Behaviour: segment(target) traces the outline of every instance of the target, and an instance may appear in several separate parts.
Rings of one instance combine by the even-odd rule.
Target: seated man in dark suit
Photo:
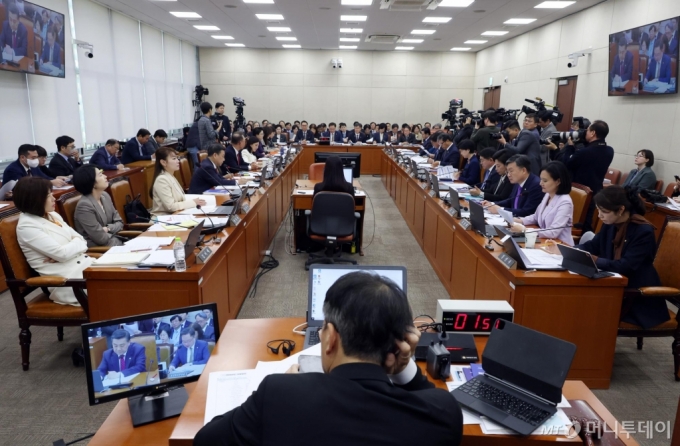
[[[152,330],[156,337],[156,339],[160,339],[160,333],[163,329],[168,330],[172,330],[170,324],[166,323],[162,321],[162,318],[153,318],[152,321]]]
[[[208,157],[200,163],[199,169],[195,170],[191,180],[189,191],[190,194],[201,194],[207,190],[211,189],[218,186],[236,185],[235,180],[231,179],[234,175],[230,174],[223,176],[219,168],[224,163],[225,157],[225,147],[218,143],[215,143],[208,147]]]
[[[89,164],[92,164],[103,170],[124,170],[125,166],[116,155],[118,153],[120,146],[119,142],[115,139],[108,139],[106,142],[104,147],[100,147],[92,156],[89,161]]]
[[[314,142],[314,133],[308,129],[308,122],[303,120],[300,125],[300,129],[297,134],[296,141],[301,143],[306,141],[309,142]]]
[[[361,124],[357,122],[355,122],[354,127],[354,131],[350,133],[348,137],[348,141],[353,144],[360,143],[365,143],[366,139],[364,134],[363,133]]]
[[[136,137],[128,140],[123,149],[121,160],[123,164],[128,164],[136,161],[147,160],[151,160],[153,156],[145,153],[144,146],[149,140],[151,135],[149,130],[143,128],[138,130]]]
[[[284,128],[279,124],[277,124],[275,128],[275,133],[272,137],[272,141],[273,140],[275,144],[287,144],[288,142],[288,133],[284,131]]]
[[[111,336],[112,348],[104,352],[101,363],[98,368],[102,378],[116,378],[146,371],[146,354],[145,347],[140,344],[130,342],[130,334],[125,329],[117,329]]]
[[[56,31],[54,27],[50,27],[47,32],[47,39],[44,45],[42,53],[41,60],[42,64],[49,64],[55,67],[55,68],[62,69],[61,60],[61,49],[60,45],[56,41]]]
[[[497,172],[493,156],[496,151],[492,148],[488,147],[479,152],[478,156],[482,173],[483,171],[482,181],[474,185],[473,189],[477,189],[477,191],[493,190],[500,180],[500,176]]]
[[[240,153],[246,144],[246,141],[242,134],[238,132],[232,132],[231,141],[225,150],[225,159],[223,165],[222,172],[232,173],[237,173],[243,171],[249,171],[251,166],[243,162]]]
[[[27,56],[28,32],[24,24],[19,21],[20,15],[17,6],[11,2],[7,10],[8,18],[2,25],[2,29],[0,32],[0,54],[4,54],[9,53],[13,56]]]
[[[425,127],[420,131],[423,135],[423,139],[422,143],[423,147],[419,152],[419,156],[426,156],[430,158],[435,158],[437,150],[433,148],[433,145],[431,137],[431,131],[429,127]]]
[[[382,123],[380,124],[379,124],[377,128],[377,132],[374,132],[373,136],[374,144],[381,145],[386,144],[384,143],[389,142],[389,138],[387,132],[387,128],[386,124]]]
[[[184,365],[201,364],[206,364],[210,355],[207,341],[196,340],[196,331],[190,327],[188,328],[184,328],[181,332],[181,344],[176,353],[168,369],[171,372]]]
[[[203,335],[205,340],[215,342],[215,332],[213,326],[208,325],[208,317],[205,313],[201,312],[195,315],[195,319],[196,323],[200,326],[203,331]]]
[[[672,75],[671,70],[671,58],[663,52],[663,42],[658,42],[654,48],[654,57],[649,63],[649,67],[645,77],[647,82],[656,81],[664,83],[669,83]]]
[[[456,169],[458,168],[460,160],[460,154],[456,147],[453,144],[453,137],[448,133],[442,133],[438,135],[438,140],[440,144],[440,148],[434,160],[433,167],[444,166],[452,166]]]
[[[156,151],[164,143],[168,136],[166,132],[161,129],[157,129],[152,138],[149,138],[148,142],[143,146],[144,150],[147,155],[154,155]]]
[[[487,200],[483,202],[483,206],[490,206],[487,210],[491,213],[497,214],[499,208],[503,208],[507,211],[511,211],[514,217],[524,217],[534,214],[538,206],[542,201],[545,194],[542,190],[540,183],[540,178],[530,172],[531,162],[525,155],[513,155],[506,163],[508,178],[514,186],[510,195],[507,199],[495,203],[495,205]]]
[[[614,59],[614,62],[610,74],[612,81],[619,83],[631,80],[633,75],[633,61],[634,57],[632,53],[627,50],[627,45],[626,38],[622,36],[618,40],[617,45],[618,51]]]
[[[402,133],[399,137],[399,143],[402,144],[415,144],[416,140],[415,135],[411,132],[411,128],[409,125],[405,124],[402,127]]]
[[[354,272],[341,277],[328,289],[323,307],[324,325],[319,332],[321,347],[321,361],[324,373],[298,373],[298,365],[293,365],[287,374],[273,374],[264,378],[257,390],[241,406],[215,418],[201,429],[194,439],[194,446],[238,444],[259,445],[270,444],[274,437],[279,444],[304,444],[318,441],[328,446],[377,444],[388,445],[459,445],[462,437],[462,412],[457,402],[447,391],[434,388],[411,358],[421,335],[413,325],[411,312],[406,295],[395,283],[383,277],[363,272]],[[281,414],[306,414],[301,417],[285,416]]]
[[[398,144],[400,135],[398,123],[397,125],[396,123],[391,125],[391,130],[388,134],[388,141],[392,143],[393,144]]]
[[[3,184],[13,181],[17,181],[26,176],[32,176],[44,178],[50,180],[54,187],[62,187],[66,184],[64,180],[60,178],[50,178],[39,169],[39,156],[35,145],[23,144],[18,148],[18,159],[7,166],[3,173]]]
[[[350,133],[347,129],[347,127],[346,123],[340,121],[339,126],[339,130],[341,134],[342,140],[345,144],[346,143],[348,142],[349,134]]]
[[[49,166],[50,170],[58,176],[71,176],[78,167],[82,166],[83,162],[80,158],[80,153],[75,147],[75,143],[73,138],[64,135],[57,138],[56,141],[58,152],[52,159]]]
[[[322,137],[328,138],[331,143],[339,144],[343,142],[342,133],[338,130],[336,130],[336,122],[330,122],[328,126],[328,130],[322,133]]]

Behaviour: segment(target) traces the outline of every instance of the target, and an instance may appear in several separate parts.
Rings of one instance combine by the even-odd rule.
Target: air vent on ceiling
[[[280,24],[283,22],[279,21],[268,21],[265,23],[270,24]]]
[[[370,35],[366,37],[365,42],[380,44],[393,44],[397,42],[401,37],[397,35],[383,35],[377,34],[379,35]]]
[[[388,9],[392,11],[424,11],[433,0],[381,0],[380,9]]]

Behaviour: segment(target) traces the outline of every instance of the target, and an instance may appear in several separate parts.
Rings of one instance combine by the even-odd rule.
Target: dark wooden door
[[[573,114],[577,83],[577,77],[569,77],[571,78],[559,79],[558,81],[557,102],[556,104],[559,109],[564,115],[562,122],[556,125],[557,131],[566,131],[570,130],[570,126],[573,118]]]
[[[496,87],[491,87],[485,91],[484,98],[484,109],[486,110],[490,108],[495,108],[495,109],[500,107],[500,97],[501,87],[500,86]]]

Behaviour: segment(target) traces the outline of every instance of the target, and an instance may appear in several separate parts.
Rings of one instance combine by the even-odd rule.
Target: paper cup
[[[535,232],[530,232],[525,234],[526,241],[525,244],[525,248],[530,249],[534,249],[538,234]]]

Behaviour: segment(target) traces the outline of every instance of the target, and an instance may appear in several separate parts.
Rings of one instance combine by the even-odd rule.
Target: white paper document
[[[535,430],[531,435],[544,435],[563,436],[567,435],[572,424],[570,420],[562,410],[558,409],[556,413]],[[518,433],[510,429],[504,427],[488,419],[487,417],[481,416],[481,429],[484,434],[489,435],[518,435]]]
[[[187,228],[177,227],[172,227],[172,229],[167,229],[170,225],[164,225],[160,223],[158,223],[151,226],[146,230],[149,232],[159,232],[171,230],[174,231],[185,231],[189,230]]]
[[[550,254],[540,249],[530,249],[520,248],[520,255],[527,268],[539,269],[554,268],[559,268],[562,264],[562,256]]]
[[[135,373],[127,376],[120,376],[116,378],[107,378],[103,379],[102,383],[104,387],[108,387],[113,385],[124,384],[130,383],[135,377],[139,375],[139,373]]]
[[[216,206],[216,197],[213,195],[203,195],[185,194],[186,200],[202,199],[206,202],[206,206]]]
[[[452,176],[455,172],[456,170],[452,167],[454,166],[441,166],[437,167],[437,176],[441,178],[452,178]]]
[[[111,254],[107,252],[99,258],[95,259],[92,264],[92,266],[99,266],[97,267],[110,266],[136,265],[143,261],[145,258],[149,256],[149,252],[140,252],[118,253]]]
[[[256,370],[253,369],[249,370],[245,370],[214,372],[210,373],[209,378],[204,424],[208,423],[216,416],[221,415],[243,404],[257,387],[263,378],[262,374]]]
[[[169,266],[175,264],[174,251],[170,249],[163,250],[152,251],[150,255],[140,263],[140,266]]]
[[[135,238],[126,242],[125,241],[125,245],[133,250],[152,249],[154,250],[161,246],[168,246],[174,241],[174,237],[151,237],[139,236]]]
[[[205,206],[201,206],[201,209],[193,208],[186,209],[181,211],[177,214],[173,214],[176,215],[203,215],[203,212],[208,213],[212,212],[216,210],[217,206],[211,206],[207,205]]]

